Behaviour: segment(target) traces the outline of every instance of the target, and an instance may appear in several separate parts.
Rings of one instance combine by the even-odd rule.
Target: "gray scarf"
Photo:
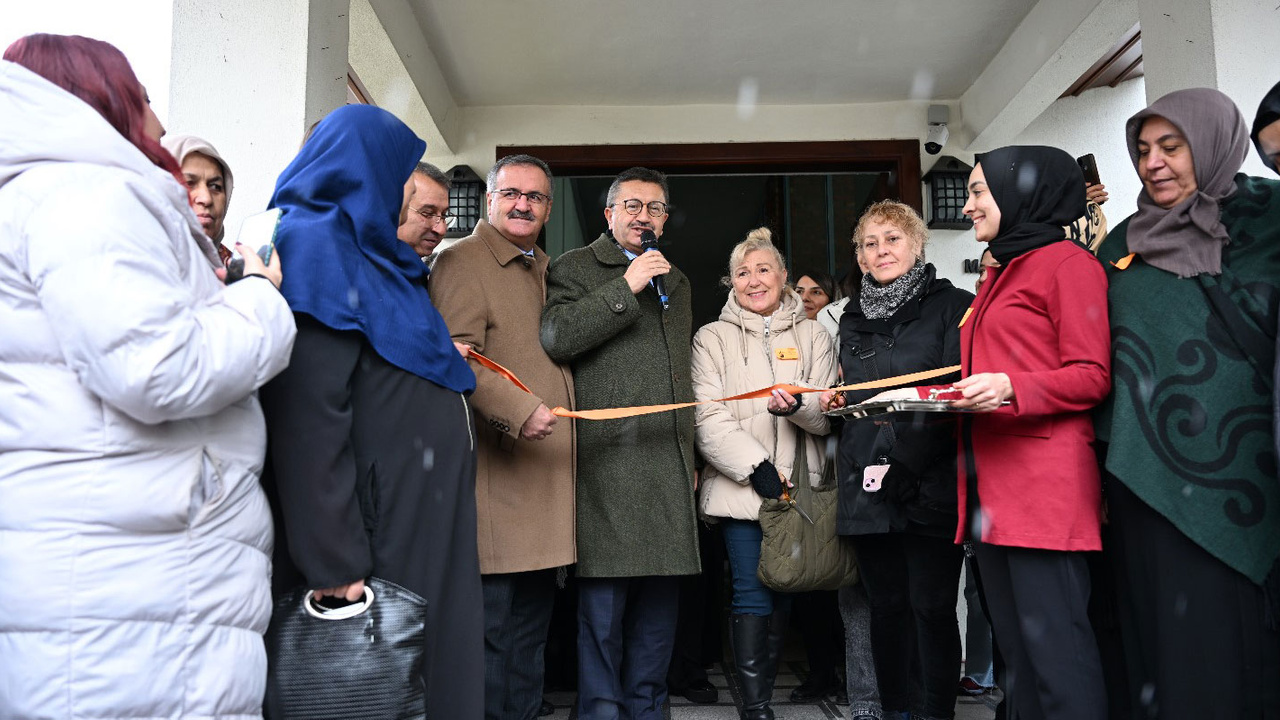
[[[924,259],[917,259],[916,263],[905,273],[887,284],[882,285],[875,281],[870,273],[864,274],[861,284],[860,301],[863,314],[867,319],[880,319],[890,317],[909,299],[920,293],[926,279]]]
[[[1144,187],[1138,198],[1138,212],[1130,219],[1127,234],[1128,249],[1141,256],[1143,262],[1185,278],[1204,273],[1220,275],[1222,247],[1230,240],[1220,220],[1220,203],[1236,191],[1234,178],[1247,156],[1250,143],[1248,130],[1243,117],[1233,102],[1219,91],[1207,88],[1195,88],[1169,93],[1129,119],[1126,126],[1129,151],[1136,169],[1139,161],[1137,139],[1144,121],[1153,116],[1163,117],[1176,127],[1186,139],[1193,158],[1197,191],[1185,201],[1169,209],[1156,206]]]

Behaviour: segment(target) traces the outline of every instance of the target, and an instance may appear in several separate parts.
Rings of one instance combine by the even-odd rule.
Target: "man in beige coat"
[[[430,282],[431,299],[444,318],[455,342],[466,344],[514,372],[534,393],[528,394],[494,372],[473,363],[478,385],[472,398],[478,440],[476,489],[485,621],[485,702],[487,719],[535,719],[542,704],[543,655],[554,599],[556,568],[576,562],[573,422],[555,418],[550,407],[572,407],[573,382],[569,369],[550,361],[539,342],[540,314],[545,303],[548,257],[535,243],[551,209],[551,172],[541,160],[524,154],[500,159],[487,175],[488,221],[480,221],[473,234],[437,254]]]

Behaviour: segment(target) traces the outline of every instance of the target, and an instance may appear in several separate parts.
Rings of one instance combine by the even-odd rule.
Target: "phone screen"
[[[244,260],[236,248],[237,243],[253,249],[265,264],[269,264],[274,250],[275,236],[282,213],[282,209],[276,208],[247,217],[242,223],[239,232],[234,241],[225,236],[222,243],[233,254],[228,264],[228,282],[234,282],[242,277],[244,272]]]

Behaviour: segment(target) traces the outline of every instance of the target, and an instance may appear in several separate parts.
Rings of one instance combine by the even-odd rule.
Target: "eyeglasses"
[[[862,243],[858,248],[861,252],[874,255],[879,250],[880,246],[879,242],[875,241]],[[898,248],[905,238],[895,235],[884,238],[884,246],[888,249]]]
[[[448,220],[452,217],[451,213],[447,210],[437,213],[425,211],[423,208],[414,208],[410,207],[411,211],[416,213],[423,217],[428,223],[433,225],[438,222],[448,225]]]
[[[639,214],[642,208],[647,208],[649,215],[654,218],[662,217],[667,214],[669,206],[665,203],[660,201],[650,201],[647,204],[637,199],[628,199],[614,205],[621,205],[628,214],[635,216]]]
[[[531,205],[541,205],[545,204],[550,200],[550,196],[536,191],[524,192],[514,188],[505,188],[493,191],[489,194],[495,194],[505,200],[513,202],[517,202],[521,196],[525,197]]]

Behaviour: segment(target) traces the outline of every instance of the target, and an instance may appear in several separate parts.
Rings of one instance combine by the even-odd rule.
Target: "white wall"
[[[1145,84],[1140,78],[1122,84],[1115,88],[1106,87],[1089,90],[1077,97],[1061,98],[1017,136],[1015,144],[1051,145],[1063,149],[1074,157],[1089,153],[1095,154],[1102,182],[1107,188],[1110,198],[1103,207],[1109,226],[1113,226],[1135,211],[1141,184],[1128,154],[1124,127],[1129,117],[1146,107]]]
[[[1100,176],[1111,197],[1103,207],[1110,227],[1116,225],[1135,210],[1140,183],[1129,158],[1124,136],[1124,124],[1129,117],[1146,106],[1144,82],[1138,78],[1114,88],[1100,88],[1087,91],[1079,96],[1059,99],[1018,135],[1011,144],[1028,145],[1047,145],[1061,148],[1075,157],[1088,153],[1095,154]],[[972,290],[976,275],[963,273],[963,260],[979,258],[985,246],[976,241],[972,231],[939,231],[932,231],[927,253],[928,259],[938,268],[939,274],[963,289]],[[966,163],[973,164],[973,154],[951,152]]]
[[[235,178],[234,195],[229,202],[226,230],[233,238],[245,217],[265,210],[279,175],[295,155],[307,127],[346,102],[348,46],[348,1],[274,0],[222,0],[215,4],[200,0],[173,0],[170,132],[196,135],[211,141],[228,164]]]
[[[167,125],[169,106],[170,45],[172,18],[172,0],[131,0],[126,12],[120,4],[93,0],[46,0],[37,3],[7,2],[0,11],[0,53],[19,37],[35,33],[81,35],[109,42],[124,53],[140,82],[147,87],[153,109],[163,124]]]
[[[1014,136],[1049,108],[1061,94],[1139,20],[1136,0],[1046,0],[1036,4],[961,98],[965,129],[975,137],[965,146],[979,152],[1010,144]]]

